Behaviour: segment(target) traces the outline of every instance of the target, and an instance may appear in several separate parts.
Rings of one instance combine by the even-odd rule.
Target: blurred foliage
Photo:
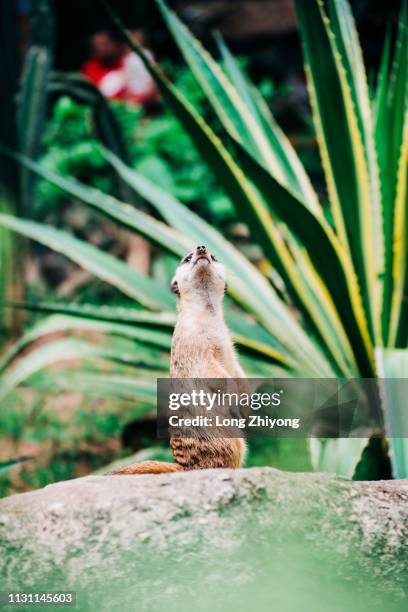
[[[76,102],[67,96],[63,96],[58,99],[53,107],[52,115],[47,125],[44,140],[44,144],[46,152],[42,159],[43,165],[63,175],[73,176],[109,193],[114,193],[115,182],[113,174],[107,170],[107,165],[100,152],[100,142],[95,133],[91,108]],[[47,216],[51,213],[60,213],[59,209],[67,200],[58,188],[45,181],[40,181],[37,188],[37,196],[34,201],[34,211],[37,218]],[[127,141],[131,142],[133,127],[129,127],[129,119],[136,123],[140,117],[140,112],[137,108],[118,105],[116,111],[123,128],[127,127],[125,135]]]
[[[122,133],[133,168],[190,205],[199,213],[215,223],[224,225],[234,219],[234,210],[229,199],[225,196],[177,119],[168,107],[155,115],[146,117],[142,108],[113,100],[110,104]],[[62,175],[72,176],[107,193],[117,194],[117,179],[100,153],[100,140],[95,131],[92,108],[79,103],[65,95],[56,100],[47,124],[44,140],[45,153],[41,159],[44,166]],[[34,204],[36,218],[48,217],[50,213],[60,213],[60,207],[68,204],[66,196],[56,187],[45,181],[40,181]],[[205,97],[195,83],[190,71],[184,68],[175,69],[172,65],[167,69],[176,75],[176,82],[203,115],[206,109]],[[271,82],[265,81],[262,88],[272,97],[275,91]]]
[[[3,455],[6,448],[14,460],[0,461],[0,497],[9,494],[44,486],[50,483],[83,475],[102,467],[132,450],[121,444],[122,432],[129,421],[140,418],[140,406],[128,401],[103,400],[90,396],[82,397],[78,392],[70,392],[56,397],[51,394],[49,386],[45,386],[43,393],[33,393],[26,389],[14,393],[3,403],[0,413],[0,445]],[[39,379],[36,386],[41,387]]]
[[[132,166],[142,174],[186,203],[202,216],[217,225],[225,226],[236,219],[233,205],[211,173],[185,130],[167,105],[148,117],[140,107],[118,101],[111,101],[110,105],[120,128]],[[47,123],[43,144],[45,152],[41,161],[45,167],[63,176],[72,176],[107,193],[117,195],[117,178],[100,152],[100,139],[96,133],[92,108],[63,95],[56,100]],[[203,92],[197,85],[191,72],[186,68],[165,64],[164,69],[171,74],[177,85],[204,118],[211,116],[209,105]],[[47,181],[39,181],[37,195],[33,204],[36,218],[48,217],[50,213],[60,212],[60,207],[68,203],[66,194]],[[289,91],[288,86],[281,86],[277,89],[271,80],[265,78],[258,86],[269,103],[287,98]],[[304,154],[309,168],[319,171],[313,151],[309,146],[304,148]],[[307,133],[312,133],[301,116],[300,121]],[[237,62],[243,67],[248,63],[244,57]]]

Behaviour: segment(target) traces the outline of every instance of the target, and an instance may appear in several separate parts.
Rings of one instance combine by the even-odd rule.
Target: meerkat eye
[[[187,263],[191,261],[192,257],[192,254],[187,255],[184,259],[183,262],[183,263]]]
[[[211,254],[211,259],[215,262],[219,261],[212,255]]]

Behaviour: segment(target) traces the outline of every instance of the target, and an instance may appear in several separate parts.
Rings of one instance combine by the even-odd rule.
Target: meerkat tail
[[[175,472],[182,471],[183,469],[179,464],[174,463],[155,461],[146,461],[138,463],[132,464],[119,469],[108,473],[107,475],[119,475],[150,474],[170,473]]]

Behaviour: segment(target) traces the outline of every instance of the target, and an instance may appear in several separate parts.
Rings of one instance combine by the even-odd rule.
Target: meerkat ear
[[[178,285],[177,280],[173,279],[170,287],[172,292],[176,294],[177,295],[181,294],[180,293]]]

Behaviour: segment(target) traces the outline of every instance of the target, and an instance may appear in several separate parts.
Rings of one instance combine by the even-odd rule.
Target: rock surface
[[[79,610],[231,610],[356,610],[406,610],[408,587],[408,481],[352,482],[327,474],[301,474],[285,473],[269,468],[254,468],[243,470],[211,470],[156,476],[93,476],[51,485],[37,491],[0,500],[0,588],[76,590]]]

